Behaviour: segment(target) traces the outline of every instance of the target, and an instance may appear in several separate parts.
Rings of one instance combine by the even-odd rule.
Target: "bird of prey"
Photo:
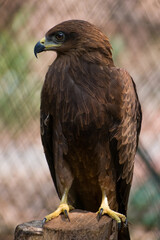
[[[115,67],[112,56],[112,49],[108,39],[97,27],[85,21],[79,20],[70,20],[61,23],[49,30],[44,37],[35,46],[34,51],[35,55],[43,51],[57,51],[57,57],[50,67],[46,75],[41,94],[40,121],[41,121],[41,137],[44,150],[54,184],[61,201],[59,206],[56,211],[45,217],[45,221],[48,221],[62,213],[69,217],[69,211],[74,208],[96,212],[100,217],[105,213],[120,224],[126,221],[128,199],[132,181],[134,164],[134,160],[136,152],[141,125],[141,109],[136,90],[135,84],[133,80],[126,70]]]

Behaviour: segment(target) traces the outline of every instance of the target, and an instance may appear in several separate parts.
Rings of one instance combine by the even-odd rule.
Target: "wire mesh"
[[[160,72],[159,60],[160,56],[160,30],[160,0],[154,0],[116,1],[108,0],[70,0],[66,1],[52,0],[14,1],[9,0],[0,2],[0,50],[1,54],[0,65],[0,143],[0,239],[12,239],[13,230],[18,223],[35,219],[40,219],[53,210],[59,201],[55,192],[44,155],[40,140],[39,127],[39,116],[40,92],[44,77],[49,65],[54,59],[56,55],[52,52],[40,54],[38,61],[33,54],[33,49],[36,42],[42,37],[48,29],[65,20],[72,19],[84,19],[98,26],[110,39],[113,49],[113,56],[116,65],[127,69],[136,83],[139,96],[142,105],[143,115],[143,120],[141,136],[141,141],[149,153],[153,161],[152,166],[158,176],[160,172],[160,121],[160,82],[159,78]],[[129,207],[129,219],[131,223],[132,240],[141,239],[160,239],[159,228],[160,197],[158,184],[148,166],[144,163],[143,158],[138,156],[136,160],[134,178]]]

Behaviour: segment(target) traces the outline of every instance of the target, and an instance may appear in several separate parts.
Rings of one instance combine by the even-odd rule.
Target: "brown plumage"
[[[42,51],[53,50],[57,52],[57,58],[52,64],[47,72],[41,95],[41,136],[45,154],[56,189],[60,198],[61,198],[64,192],[65,188],[69,189],[68,198],[70,203],[76,208],[92,211],[98,211],[102,198],[102,189],[106,194],[110,208],[126,215],[128,199],[133,176],[134,160],[137,147],[141,124],[141,109],[137,95],[135,85],[131,77],[124,69],[116,68],[113,63],[111,46],[107,37],[98,29],[93,25],[85,21],[71,20],[62,23],[54,27],[46,33],[45,39],[42,39],[35,47],[35,54]]]

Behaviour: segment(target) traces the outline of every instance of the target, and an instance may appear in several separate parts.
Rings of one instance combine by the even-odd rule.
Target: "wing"
[[[57,185],[55,170],[56,172],[55,165],[55,157],[54,150],[53,145],[54,147],[54,142],[56,142],[56,139],[54,139],[53,131],[54,125],[54,121],[53,114],[51,114],[50,103],[51,99],[53,99],[52,94],[53,93],[49,91],[50,87],[50,77],[48,73],[47,72],[44,84],[42,89],[41,96],[40,116],[40,122],[41,138],[44,151],[47,162],[50,170],[51,176],[55,186],[57,192],[59,195],[59,193]]]
[[[54,64],[52,64],[49,69],[46,75],[44,83],[41,94],[40,120],[41,136],[42,143],[44,150],[45,156],[50,170],[51,176],[55,186],[57,192],[60,198],[61,198],[62,193],[60,189],[60,185],[58,181],[60,177],[59,172],[57,168],[57,161],[61,160],[63,156],[63,154],[66,154],[67,148],[66,142],[62,132],[62,128],[60,122],[58,121],[56,117],[58,113],[62,111],[62,109],[58,104],[63,101],[63,107],[65,108],[66,107],[65,103],[67,102],[65,97],[64,96],[63,92],[65,88],[62,87],[63,84],[61,82],[63,79],[59,72],[58,73],[54,67]],[[56,91],[59,86],[59,82],[60,83],[62,88],[58,92],[59,94],[56,100]],[[66,174],[66,172],[63,173]]]
[[[54,162],[53,145],[53,137],[52,133],[53,123],[53,119],[51,115],[46,113],[45,112],[41,106],[40,121],[41,138],[42,142],[44,150],[44,151],[47,161],[51,174],[53,181],[57,191],[58,191],[57,186],[55,174]]]
[[[140,104],[138,98],[135,85],[131,77],[125,70],[121,69],[117,69],[115,72],[113,71],[114,76],[112,77],[117,78],[118,82],[120,81],[122,88],[120,103],[120,121],[113,124],[110,130],[110,147],[112,156],[115,164],[117,176],[117,181],[116,188],[117,200],[119,207],[118,211],[124,214],[126,214],[129,195],[130,190],[132,181],[134,164],[134,160],[137,148],[139,135],[141,126],[141,121],[142,117]]]

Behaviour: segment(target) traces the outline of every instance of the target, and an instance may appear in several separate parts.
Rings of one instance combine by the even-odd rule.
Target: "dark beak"
[[[37,43],[34,48],[34,53],[37,58],[37,53],[39,53],[45,50],[45,46],[44,45],[39,42],[41,41],[37,42]]]

